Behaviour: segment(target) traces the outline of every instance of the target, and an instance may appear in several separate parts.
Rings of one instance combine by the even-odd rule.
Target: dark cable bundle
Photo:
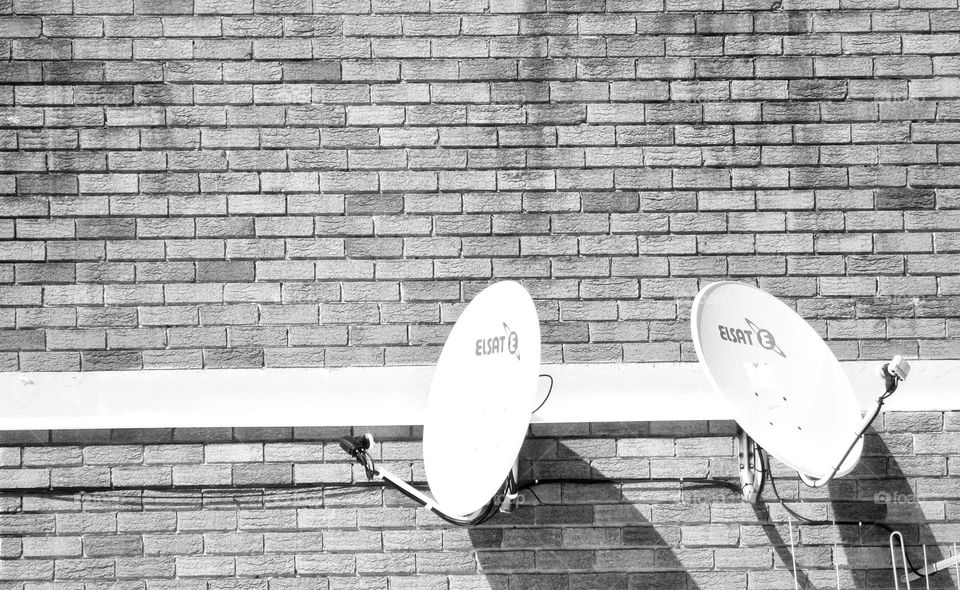
[[[811,519],[800,514],[795,511],[788,506],[779,494],[769,461],[765,451],[761,449],[764,467],[771,485],[771,489],[777,502],[783,507],[785,511],[800,522],[812,526],[860,526],[865,525],[876,526],[884,530],[893,533],[894,529],[885,523],[877,521],[824,520],[819,520]],[[921,575],[911,562],[907,556],[906,565],[913,574]]]
[[[364,468],[365,474],[368,480],[372,480],[377,473],[374,461],[367,451],[370,447],[371,443],[370,439],[366,436],[359,436],[357,437],[343,437],[339,439],[339,443],[342,449],[358,462]]]

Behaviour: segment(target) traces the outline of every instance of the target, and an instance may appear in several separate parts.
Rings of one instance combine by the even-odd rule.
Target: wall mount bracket
[[[738,429],[736,440],[739,466],[741,492],[744,501],[752,504],[756,504],[764,479],[762,465],[758,470],[760,448],[752,438],[742,429]]]

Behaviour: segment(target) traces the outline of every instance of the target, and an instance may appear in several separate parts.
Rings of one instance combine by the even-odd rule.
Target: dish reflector
[[[530,296],[520,283],[505,281],[487,287],[468,305],[454,326],[442,350],[429,392],[424,430],[424,462],[429,487],[441,510],[453,516],[466,517],[484,507],[499,490],[513,466],[525,437],[538,387],[540,364],[540,332],[536,309]]]
[[[851,443],[851,437],[859,431],[862,415],[853,390],[836,357],[808,323],[778,299],[757,288],[737,282],[719,282],[706,286],[694,300],[691,319],[693,339],[700,362],[712,386],[730,404],[734,417],[746,433],[770,453],[800,473],[816,478],[828,476]],[[863,445],[861,438],[835,474],[840,477],[852,470],[859,460]]]

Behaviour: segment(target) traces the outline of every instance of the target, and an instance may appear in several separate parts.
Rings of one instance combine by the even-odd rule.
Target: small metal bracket
[[[881,376],[884,380],[887,390],[886,395],[892,394],[897,389],[899,382],[905,380],[909,374],[911,367],[909,363],[901,355],[897,355],[892,358],[890,362],[882,365],[879,370]]]
[[[512,513],[519,503],[519,491],[517,483],[519,469],[518,460],[515,460],[510,473],[507,478],[502,499],[501,504],[499,509],[501,513]]]
[[[759,492],[763,484],[764,474],[762,469],[757,470],[757,461],[759,449],[754,440],[740,428],[736,438],[740,477],[740,483],[743,500],[752,504],[757,502]]]
[[[887,366],[886,368],[887,372],[891,373],[901,380],[905,380],[909,374],[911,367],[908,361],[907,361],[900,355],[895,355]]]

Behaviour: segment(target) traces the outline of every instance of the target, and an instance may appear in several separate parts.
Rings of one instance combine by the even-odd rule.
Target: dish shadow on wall
[[[640,477],[646,458],[586,459],[574,449],[576,445],[549,438],[528,438],[521,453],[520,483],[536,479],[596,479],[595,483],[568,483],[540,485],[522,492],[520,506],[510,515],[499,515],[487,524],[468,530],[483,581],[478,587],[501,590],[534,589],[569,590],[594,589],[694,590],[700,588],[745,588],[747,583],[745,571],[713,570],[713,548],[707,545],[681,546],[685,523],[709,523],[709,498],[734,492],[687,483],[671,482],[615,483],[604,479]],[[614,439],[590,439],[597,444],[613,443]]]
[[[908,445],[907,449],[892,449],[872,428],[865,439],[864,455],[857,467],[845,477],[832,480],[824,488],[814,489],[802,485],[791,470],[775,462],[773,466],[778,491],[788,505],[804,517],[842,523],[838,525],[812,525],[792,520],[799,588],[832,590],[838,587],[833,563],[840,565],[840,587],[862,589],[894,588],[889,543],[890,532],[897,529],[903,536],[909,560],[919,569],[923,564],[922,543],[927,543],[927,560],[930,564],[948,557],[936,543],[946,546],[954,541],[935,534],[927,522],[944,518],[932,504],[925,505],[896,456],[900,454],[912,454],[912,442],[888,436],[895,445]],[[778,562],[790,567],[791,559],[788,525],[764,526],[771,546],[775,547]],[[785,521],[788,513],[774,499],[769,480],[763,496],[767,503],[755,506],[758,519]],[[953,571],[939,573],[930,577],[930,588],[958,588]],[[792,572],[786,571],[771,587],[793,589]],[[924,579],[912,582],[914,587],[926,588]],[[906,587],[901,578],[900,587]]]

